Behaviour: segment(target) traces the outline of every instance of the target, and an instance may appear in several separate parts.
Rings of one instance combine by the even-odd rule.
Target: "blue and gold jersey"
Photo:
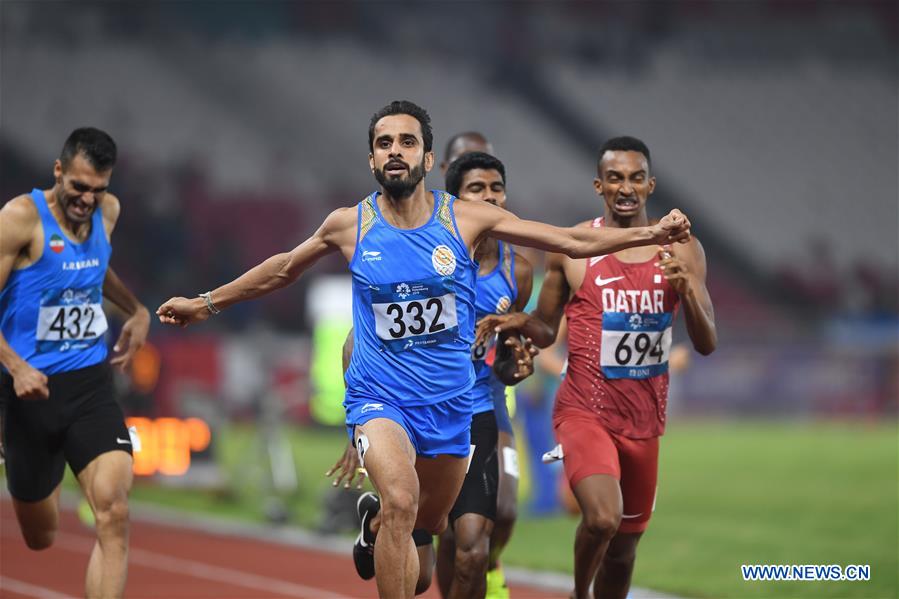
[[[434,211],[427,223],[415,229],[401,229],[391,226],[381,214],[377,204],[377,191],[359,203],[356,250],[349,264],[353,282],[354,351],[346,377],[348,399],[389,400],[396,405],[428,405],[463,395],[470,389],[474,381],[470,350],[474,338],[475,288],[478,267],[471,258],[456,225],[453,209],[455,198],[445,192],[433,191]]]
[[[491,314],[506,314],[516,302],[518,290],[514,274],[514,247],[499,241],[498,246],[498,264],[491,273],[477,277],[475,307],[477,320]],[[493,372],[492,366],[496,351],[494,335],[486,345],[473,345],[471,356],[475,370],[476,381],[469,393],[473,401],[473,414],[494,410],[495,404],[504,402],[505,386]]]

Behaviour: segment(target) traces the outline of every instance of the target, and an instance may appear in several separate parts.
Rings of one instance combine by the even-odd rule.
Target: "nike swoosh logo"
[[[358,538],[358,543],[359,541],[360,546],[364,548],[369,546],[364,540],[365,536],[365,520],[363,519],[361,526],[360,534]]]
[[[124,440],[117,437],[116,440],[118,444],[130,444],[132,443],[128,440]]]
[[[638,517],[642,515],[642,511],[641,513],[630,515],[626,514],[622,514],[622,518],[626,518],[631,519],[629,518],[634,518]]]
[[[596,277],[595,282],[596,286],[603,286],[616,281],[620,280],[624,278],[624,276],[611,277],[607,279],[603,279],[601,275]]]
[[[602,256],[597,256],[589,258],[589,265],[592,266],[601,261],[608,256],[606,255],[600,255]]]

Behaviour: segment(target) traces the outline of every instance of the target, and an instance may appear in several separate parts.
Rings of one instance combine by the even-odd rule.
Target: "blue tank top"
[[[392,227],[381,214],[376,201],[377,191],[359,203],[356,250],[349,264],[353,282],[354,351],[346,377],[348,399],[384,399],[401,406],[429,405],[463,395],[473,386],[474,374],[470,357],[470,347],[474,337],[474,299],[477,265],[471,258],[456,225],[453,208],[455,198],[446,192],[433,191],[434,211],[427,223],[418,228],[405,230]]]
[[[514,275],[514,249],[506,243],[499,242],[498,264],[492,272],[486,275],[477,277],[475,304],[476,321],[490,314],[506,314],[517,299],[517,285]],[[473,345],[471,355],[476,377],[475,384],[469,392],[473,402],[473,414],[495,410],[495,402],[505,402],[505,386],[494,373],[492,367],[496,350],[495,335],[487,345]]]
[[[52,214],[42,191],[35,188],[30,194],[40,216],[44,237],[44,247],[40,258],[33,264],[11,272],[5,287],[0,293],[0,330],[14,351],[30,365],[46,374],[65,372],[97,364],[106,358],[107,350],[104,338],[107,322],[102,306],[102,290],[111,250],[105,231],[99,204],[92,216],[90,234],[84,242],[76,243],[67,237]]]

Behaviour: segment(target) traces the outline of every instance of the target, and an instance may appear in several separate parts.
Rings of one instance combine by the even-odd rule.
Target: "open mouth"
[[[404,163],[398,162],[390,162],[385,165],[385,173],[392,176],[396,176],[401,175],[407,171],[408,167]]]
[[[89,215],[92,209],[88,205],[78,201],[75,201],[69,204],[70,211],[77,217],[85,217]]]
[[[638,206],[638,202],[636,198],[622,198],[618,197],[615,202],[615,207],[620,210],[627,211],[636,209]]]

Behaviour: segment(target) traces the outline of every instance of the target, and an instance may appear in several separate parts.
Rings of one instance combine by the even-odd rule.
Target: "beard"
[[[386,194],[395,199],[404,199],[408,197],[413,193],[415,188],[424,177],[424,161],[419,165],[411,168],[407,177],[392,178],[388,178],[383,169],[375,169],[374,174],[377,181],[383,188]]]

